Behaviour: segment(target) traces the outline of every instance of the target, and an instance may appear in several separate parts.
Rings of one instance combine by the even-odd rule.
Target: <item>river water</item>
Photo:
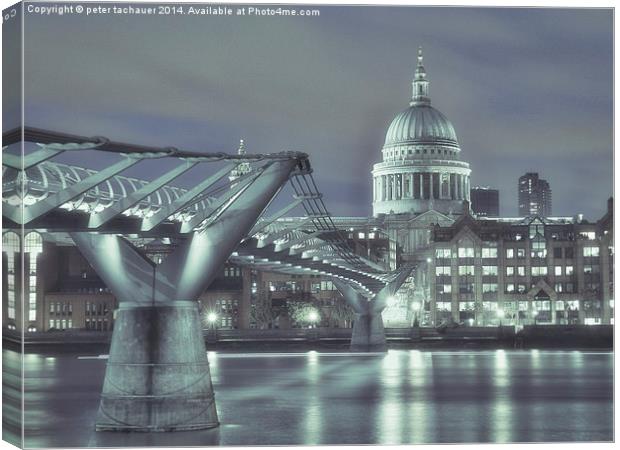
[[[26,376],[26,422],[25,443],[27,447],[152,446],[396,444],[429,443],[592,441],[611,441],[613,437],[613,354],[609,352],[526,350],[437,351],[391,350],[386,354],[370,355],[344,353],[208,353],[221,427],[212,430],[170,433],[138,433],[94,432],[94,423],[106,360],[93,358],[97,352],[26,354],[24,361]],[[18,398],[11,394],[11,375],[20,365],[19,354],[4,349],[4,407],[18,406]],[[12,428],[4,423],[5,439]]]

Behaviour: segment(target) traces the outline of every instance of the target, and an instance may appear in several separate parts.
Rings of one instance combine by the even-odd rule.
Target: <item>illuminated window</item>
[[[584,247],[583,250],[583,256],[586,257],[598,257],[599,255],[599,247]]]
[[[437,248],[435,252],[436,256],[436,258],[451,258],[451,249],[447,248]]]
[[[525,266],[518,266],[517,269],[517,275],[520,276],[525,276]]]
[[[561,276],[562,274],[562,266],[555,266],[554,268],[554,272],[555,276]]]
[[[487,276],[497,276],[498,274],[498,267],[496,266],[482,266],[482,275]]]
[[[482,248],[482,258],[497,258],[497,248]]]
[[[451,311],[451,302],[436,302],[436,307],[437,311]]]
[[[506,275],[508,276],[510,276],[514,275],[514,267],[512,266],[506,266]]]
[[[472,247],[459,247],[458,250],[458,254],[459,258],[473,258],[474,256],[474,248]]]
[[[36,320],[36,296],[37,274],[37,255],[42,252],[42,240],[40,234],[32,232],[25,236],[25,242],[24,249],[25,253],[29,254],[29,261],[30,261],[28,274],[29,276],[29,291],[28,316],[30,322]]]
[[[579,235],[583,238],[590,240],[595,240],[596,238],[596,233],[593,231],[583,231],[585,232],[580,232]]]
[[[545,266],[534,266],[531,268],[531,272],[532,276],[543,276],[547,275],[547,267]]]
[[[332,290],[336,290],[336,288],[333,283],[332,281],[322,281],[321,284],[321,290],[327,291],[327,290],[331,291]]]
[[[518,304],[518,310],[521,311],[527,311],[528,309],[528,302],[526,301],[519,301]]]
[[[515,284],[511,283],[507,284],[506,284],[505,288],[505,292],[508,293],[514,293],[515,289]]]
[[[517,258],[525,258],[525,249],[523,248],[518,248],[517,251]]]
[[[510,259],[514,258],[514,249],[512,248],[507,248],[506,251],[506,258]]]
[[[450,276],[451,274],[451,267],[449,266],[438,266],[435,268],[436,274],[436,276]]]
[[[475,310],[475,302],[466,301],[464,302],[459,302],[459,311],[471,311]]]
[[[565,302],[567,307],[572,310],[579,310],[579,301],[577,300],[570,300]]]
[[[2,241],[3,250],[7,255],[7,300],[8,312],[7,310],[8,319],[15,319],[15,253],[20,253],[20,239],[18,234],[13,232],[8,232],[3,235],[3,243]]]
[[[465,266],[459,266],[459,275],[463,276],[474,275],[474,266],[472,265],[467,265]]]
[[[482,285],[482,289],[483,293],[494,293],[498,291],[498,284],[496,283],[483,283]]]

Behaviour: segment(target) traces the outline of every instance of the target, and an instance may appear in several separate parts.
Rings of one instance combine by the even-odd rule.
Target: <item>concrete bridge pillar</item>
[[[196,299],[213,280],[234,249],[253,227],[257,219],[279,189],[287,180],[297,161],[286,159],[269,164],[252,185],[227,205],[205,229],[190,233],[161,264],[155,264],[128,241],[116,235],[81,232],[71,233],[72,238],[82,253],[118,300],[119,304],[96,424],[96,430],[149,431],[173,431],[203,429],[218,426],[218,420],[206,351]]]
[[[383,352],[387,351],[387,345],[381,312],[364,314],[356,313],[352,333],[350,348],[352,351],[373,352]]]
[[[101,399],[96,421],[96,431],[176,431],[202,429],[215,427],[219,424],[197,303],[188,301],[177,301],[166,305],[150,306],[143,305],[121,304],[117,314]]]
[[[386,307],[388,298],[395,294],[413,270],[413,266],[406,266],[396,271],[391,279],[373,298],[367,298],[354,289],[349,283],[337,278],[333,278],[333,283],[353,309],[355,313],[350,350],[355,351],[387,351],[387,342],[381,313]]]

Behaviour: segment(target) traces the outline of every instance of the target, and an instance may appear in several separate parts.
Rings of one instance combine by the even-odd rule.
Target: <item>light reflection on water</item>
[[[387,354],[373,355],[316,352],[271,354],[233,354],[208,352],[221,427],[214,430],[178,433],[95,433],[93,425],[106,361],[101,359],[77,359],[78,354],[25,355],[26,381],[26,445],[30,447],[114,446],[263,445],[395,444],[465,442],[603,441],[612,439],[612,387],[613,357],[612,353],[545,351],[444,351],[390,350]],[[4,371],[6,382],[15,382],[21,361],[17,353],[4,349]],[[5,396],[9,408],[19,399]]]

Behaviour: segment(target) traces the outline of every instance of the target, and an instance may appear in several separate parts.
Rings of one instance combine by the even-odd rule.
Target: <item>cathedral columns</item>
[[[419,174],[420,184],[420,199],[424,199],[424,180],[423,173],[421,173]]]
[[[381,179],[381,197],[378,198],[382,201],[385,201],[387,197],[386,194],[386,185],[387,183],[385,179],[385,175],[381,175],[379,178]]]
[[[470,201],[470,181],[469,176],[467,176],[465,177],[466,181],[466,200],[469,201]]]
[[[431,200],[435,198],[434,185],[433,179],[435,174],[431,172],[430,174],[429,172],[429,182],[430,194],[429,199],[431,199]]]

